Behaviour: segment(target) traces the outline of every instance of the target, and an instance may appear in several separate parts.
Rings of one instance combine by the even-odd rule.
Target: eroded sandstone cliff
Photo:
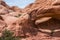
[[[19,8],[16,6],[10,7],[2,0],[0,0],[0,35],[2,32],[3,31],[6,29],[10,30],[10,31],[14,32],[14,36],[19,36],[23,38],[21,39],[30,40],[60,40],[60,34],[59,36],[60,32],[60,1],[58,0],[37,0],[33,3],[32,3],[23,9]],[[25,38],[24,39],[24,37],[25,37]]]

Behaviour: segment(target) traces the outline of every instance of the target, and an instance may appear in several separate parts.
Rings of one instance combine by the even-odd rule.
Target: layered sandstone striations
[[[6,29],[10,30],[10,31],[14,32],[14,36],[19,36],[23,38],[25,37],[26,40],[60,40],[60,34],[59,36],[60,32],[60,1],[58,0],[42,0],[44,1],[40,0],[37,0],[33,3],[32,3],[23,9],[20,8],[16,6],[11,6],[13,7],[8,6],[3,0],[0,0],[0,32],[1,34],[3,30],[4,31]]]

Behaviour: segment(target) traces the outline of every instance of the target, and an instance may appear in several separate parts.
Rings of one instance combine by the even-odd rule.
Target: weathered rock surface
[[[12,6],[11,9],[12,10],[16,12],[17,11],[18,12],[22,12],[22,8],[21,10],[20,8],[16,6]]]
[[[6,29],[10,30],[10,31],[14,32],[15,37],[16,36],[18,36],[22,37],[22,40],[60,40],[60,34],[59,36],[60,32],[60,0],[42,0],[44,1],[40,0],[37,0],[33,3],[32,3],[26,7],[27,8],[22,9],[16,6],[10,7],[2,0],[0,0],[0,35],[2,32],[3,31]],[[24,39],[24,37],[25,37],[25,38]]]
[[[7,8],[2,5],[0,5],[0,15],[8,14],[9,12]]]

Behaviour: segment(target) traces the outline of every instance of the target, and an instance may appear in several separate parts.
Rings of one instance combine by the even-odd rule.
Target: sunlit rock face
[[[8,14],[10,11],[9,7],[10,8],[3,0],[1,0],[0,3],[0,15]]]
[[[32,3],[25,8],[25,9],[29,10],[27,9],[31,9],[32,11],[32,9],[43,8],[47,6],[51,6],[52,4],[55,0],[42,0],[44,1],[40,0],[37,0],[33,3]]]
[[[9,12],[7,8],[2,5],[0,5],[0,15],[3,14],[8,14]]]
[[[59,38],[58,37],[60,37],[60,35],[59,35],[59,29],[60,29],[60,26],[59,26],[60,25],[60,3],[59,0],[44,0],[42,1],[42,0],[36,0],[35,3],[32,3],[25,8],[24,10],[25,10],[25,12],[28,12],[28,14],[30,14],[30,17],[32,21],[35,21],[36,24],[37,24],[39,30],[43,32],[46,32],[44,34],[43,33],[41,34],[41,33],[37,35],[40,35],[40,37],[36,35],[35,37],[33,37],[33,39],[32,39],[32,37],[28,38],[28,40],[30,39],[30,40],[33,40],[34,39],[34,40],[49,40],[50,39],[51,40],[51,38],[50,37],[52,37],[52,40],[55,39],[58,40]],[[53,34],[51,34],[51,30],[54,30]],[[36,38],[36,36],[39,37],[39,38],[35,39]],[[45,17],[46,17],[46,20],[45,20]],[[48,19],[47,17],[49,17]],[[50,20],[49,18],[51,18]],[[47,21],[47,19],[49,20]],[[45,22],[43,22],[44,20]],[[43,25],[45,25],[43,26]],[[41,27],[39,28],[39,27]],[[40,29],[40,28],[42,28]],[[55,34],[57,34],[55,35]],[[40,37],[42,37],[40,38]],[[39,22],[40,22],[40,23]],[[41,30],[42,29],[42,30]],[[47,33],[47,34],[46,33]],[[40,35],[41,34],[41,35]],[[43,34],[43,35],[42,34]],[[46,35],[45,34],[46,34]],[[45,35],[45,36],[44,36]],[[44,39],[43,39],[44,38]]]
[[[60,6],[59,1],[60,0],[42,0],[44,1],[40,0],[36,0],[35,3],[32,3],[25,8],[24,11],[27,12],[29,12],[27,13],[32,15],[32,19],[36,18],[36,15],[37,17],[40,13],[40,17],[44,16],[52,16],[53,14],[54,18],[59,19],[59,15],[58,15],[60,12],[59,13],[60,9],[59,6],[60,8],[59,4]],[[55,6],[55,4],[56,4],[56,5]],[[58,13],[57,14],[57,12],[58,12]],[[46,14],[47,14],[48,15],[46,15]],[[55,16],[55,14],[56,14],[56,15]]]
[[[22,9],[16,6],[12,6],[11,8],[13,11],[22,12]]]
[[[0,5],[2,5],[8,8],[10,7],[2,0],[0,2]]]
[[[0,30],[1,31],[1,30],[4,30],[6,29],[14,32],[14,36],[25,36],[23,31],[22,28],[26,28],[26,26],[27,26],[28,29],[27,23],[28,24],[29,15],[27,13],[24,13],[22,12],[22,9],[19,8],[19,7],[16,6],[12,6],[12,7],[7,7],[8,5],[4,1],[1,1],[1,5],[0,5],[0,13],[2,14],[0,16],[1,17],[0,20],[2,21],[0,22],[1,24],[0,28],[2,29]],[[25,25],[26,24],[26,25]],[[25,26],[25,27],[24,26]]]
[[[0,32],[1,34],[3,30],[4,31],[6,29],[11,31],[14,32],[14,36],[18,36],[25,37],[26,40],[52,40],[50,39],[54,40],[53,39],[59,40],[58,39],[60,40],[60,34],[59,36],[60,30],[60,4],[59,0],[37,0],[33,3],[32,3],[26,7],[27,8],[22,9],[16,6],[9,7],[4,1],[0,1],[1,5],[0,3]]]

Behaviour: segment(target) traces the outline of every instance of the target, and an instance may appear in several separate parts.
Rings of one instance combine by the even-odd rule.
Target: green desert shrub
[[[19,15],[14,17],[20,17],[21,15],[22,14],[17,14]]]
[[[0,40],[19,40],[21,38],[13,36],[14,33],[8,30],[6,30],[1,33],[3,34],[0,38]]]

